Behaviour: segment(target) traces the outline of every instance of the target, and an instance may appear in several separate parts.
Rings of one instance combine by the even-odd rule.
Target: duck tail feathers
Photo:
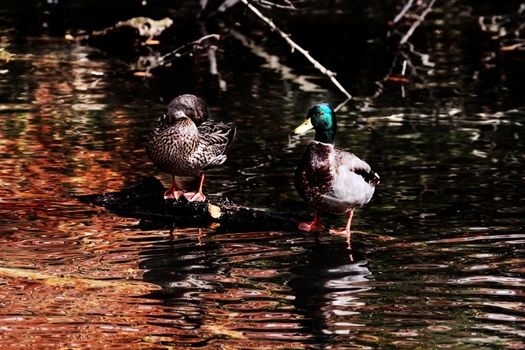
[[[372,186],[376,186],[380,182],[380,178],[378,174],[375,172],[371,170],[368,171],[362,168],[356,168],[358,169],[354,169],[354,172],[361,176],[368,183]]]

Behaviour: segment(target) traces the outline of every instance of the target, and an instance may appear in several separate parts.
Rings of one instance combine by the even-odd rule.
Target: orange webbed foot
[[[342,229],[330,229],[329,232],[331,234],[344,237],[346,238],[348,244],[350,245],[351,241],[351,233],[349,230],[345,229],[341,230]]]
[[[325,230],[325,229],[324,225],[322,225],[319,219],[317,212],[314,212],[314,216],[312,221],[310,223],[304,222],[303,222],[298,225],[298,229],[302,231],[313,232],[321,232]]]
[[[202,193],[200,192],[196,192],[198,193],[189,193],[185,194],[185,196],[188,200],[190,202],[195,202],[193,201],[199,202],[203,202],[206,200],[206,196]],[[186,196],[187,194],[192,195],[190,196]]]
[[[298,229],[302,231],[313,232],[321,232],[325,230],[325,229],[324,225],[323,225],[318,222],[313,221],[309,223],[305,222],[303,222],[298,225]]]
[[[184,195],[184,192],[179,190],[176,190],[170,189],[164,192],[164,199],[173,199],[177,201],[178,201],[180,197]]]

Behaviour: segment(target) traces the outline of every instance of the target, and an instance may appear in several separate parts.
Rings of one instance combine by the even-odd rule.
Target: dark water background
[[[76,195],[119,190],[137,183],[142,177],[154,175],[169,183],[148,160],[143,147],[148,130],[172,97],[185,91],[199,94],[209,102],[213,118],[237,122],[239,133],[226,165],[208,173],[205,190],[249,206],[309,216],[310,212],[294,191],[292,177],[295,166],[312,134],[292,140],[288,133],[301,121],[310,105],[319,101],[342,102],[341,94],[303,60],[281,47],[280,41],[252,23],[243,28],[281,65],[272,65],[231,36],[222,41],[218,67],[229,89],[219,92],[207,72],[207,62],[183,59],[147,81],[130,74],[130,57],[64,41],[65,28],[96,29],[136,15],[172,16],[187,29],[182,36],[198,32],[190,17],[195,8],[190,1],[178,10],[161,1],[155,6],[92,3],[88,6],[65,5],[46,14],[41,5],[5,3],[0,12],[0,49],[13,55],[0,63],[0,348],[173,348],[195,347],[211,349],[250,348],[299,348],[516,349],[525,347],[525,287],[524,130],[525,114],[523,82],[525,77],[523,53],[499,53],[490,38],[478,29],[479,15],[507,14],[517,9],[519,1],[497,6],[489,2],[453,1],[437,7],[413,37],[419,51],[428,53],[436,65],[405,86],[386,83],[382,94],[370,101],[379,81],[388,72],[394,54],[385,37],[387,21],[395,15],[397,2],[327,2],[307,15],[275,15],[298,42],[307,43],[312,54],[336,72],[355,99],[340,110],[337,145],[366,159],[383,178],[371,203],[354,215],[352,252],[348,250],[344,238],[325,235],[318,241],[304,232],[215,233],[209,228],[177,228],[171,237],[167,228],[144,230],[137,219],[123,218],[75,200]],[[327,224],[344,226],[344,218],[329,218]]]

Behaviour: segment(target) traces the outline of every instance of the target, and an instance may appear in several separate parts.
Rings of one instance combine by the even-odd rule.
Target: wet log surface
[[[146,177],[138,185],[115,192],[78,196],[79,201],[103,207],[120,216],[137,218],[145,220],[150,224],[164,225],[168,224],[178,227],[185,227],[192,226],[218,228],[231,231],[286,230],[297,230],[298,220],[296,218],[236,204],[224,198],[210,197],[204,202],[189,202],[183,197],[177,201],[172,199],[164,200],[163,195],[165,189],[159,180],[153,177]]]

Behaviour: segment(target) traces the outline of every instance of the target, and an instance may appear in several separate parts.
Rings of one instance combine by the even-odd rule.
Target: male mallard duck
[[[324,212],[339,215],[346,214],[348,219],[346,226],[342,233],[346,234],[348,243],[350,239],[350,228],[354,208],[361,207],[371,200],[376,186],[379,182],[379,175],[372,171],[370,166],[353,154],[333,147],[336,133],[336,114],[329,104],[318,104],[309,109],[305,122],[295,129],[294,133],[299,134],[311,129],[315,129],[315,140],[309,144],[297,168],[294,180],[296,188],[299,194],[314,211],[313,221],[309,223],[301,223],[298,229],[306,231],[319,231],[325,228],[319,221],[318,212]]]
[[[204,201],[206,198],[202,191],[205,170],[222,164],[227,160],[226,152],[235,135],[235,128],[232,123],[228,123],[207,121],[208,117],[208,110],[204,101],[197,96],[186,94],[174,98],[168,106],[168,112],[159,118],[149,136],[146,147],[147,154],[155,165],[172,176],[172,185],[164,194],[164,199],[173,198],[177,200],[183,195],[190,201]],[[199,177],[198,192],[187,192],[183,185],[178,184],[194,180]]]

